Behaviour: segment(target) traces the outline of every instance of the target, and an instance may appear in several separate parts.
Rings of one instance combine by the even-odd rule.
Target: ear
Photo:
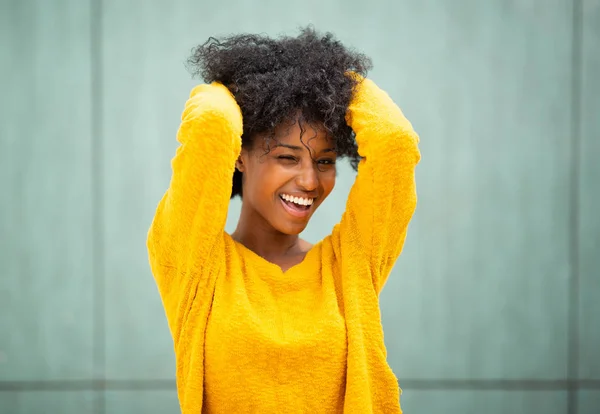
[[[242,152],[236,161],[235,166],[236,169],[241,172],[244,172],[245,168],[245,157],[244,150],[242,150]]]

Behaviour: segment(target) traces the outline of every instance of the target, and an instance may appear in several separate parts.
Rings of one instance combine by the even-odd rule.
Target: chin
[[[279,226],[273,226],[283,234],[292,235],[298,235],[304,231],[308,224],[308,221],[307,221],[303,223],[294,224],[289,222]]]

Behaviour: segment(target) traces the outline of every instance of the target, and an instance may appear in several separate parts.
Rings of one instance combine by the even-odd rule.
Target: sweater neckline
[[[241,243],[235,240],[227,233],[225,233],[232,243],[248,257],[253,261],[266,267],[272,269],[276,273],[280,275],[287,275],[305,266],[310,260],[317,250],[321,248],[323,240],[321,240],[314,244],[306,253],[302,261],[284,271],[279,265],[270,261],[259,255]]]

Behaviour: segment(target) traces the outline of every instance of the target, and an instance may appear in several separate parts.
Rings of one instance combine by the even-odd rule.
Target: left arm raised
[[[369,79],[360,79],[348,110],[347,123],[355,131],[359,154],[362,158],[358,168],[358,174],[349,195],[345,211],[341,221],[336,230],[344,242],[354,244],[352,251],[361,252],[369,263],[376,292],[380,292],[397,258],[401,253],[407,233],[407,229],[416,207],[417,198],[415,179],[415,168],[421,158],[418,147],[419,137],[400,109],[385,92]]]

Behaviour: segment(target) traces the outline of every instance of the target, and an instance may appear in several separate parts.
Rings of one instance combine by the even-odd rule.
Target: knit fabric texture
[[[313,246],[302,262],[285,271],[235,241],[224,231],[230,198],[235,162],[241,151],[242,118],[240,108],[227,88],[217,83],[195,86],[186,103],[177,137],[180,144],[172,161],[172,176],[169,188],[160,202],[148,234],[147,244],[151,268],[161,296],[174,343],[178,397],[182,413],[401,413],[399,383],[387,362],[379,306],[379,295],[394,264],[401,252],[416,205],[415,168],[420,159],[417,134],[398,106],[371,79],[361,79],[348,110],[347,121],[354,131],[362,159],[342,217],[328,236]]]

